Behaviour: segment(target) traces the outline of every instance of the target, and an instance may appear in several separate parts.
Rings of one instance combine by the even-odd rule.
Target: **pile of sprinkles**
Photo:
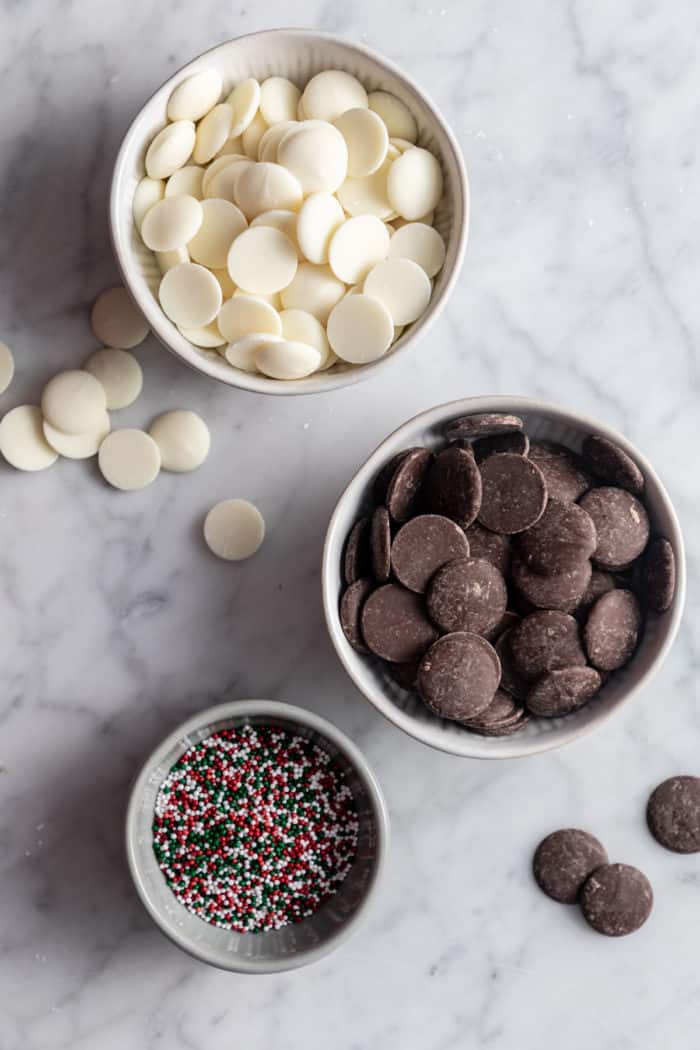
[[[192,913],[221,929],[252,933],[278,929],[312,915],[343,884],[356,856],[359,822],[354,800],[344,772],[329,754],[311,740],[276,727],[247,725],[218,731],[185,751],[161,785],[155,804],[152,845],[159,866],[176,898]]]

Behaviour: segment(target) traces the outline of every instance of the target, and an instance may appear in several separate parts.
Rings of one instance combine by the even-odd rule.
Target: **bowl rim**
[[[386,867],[389,847],[390,827],[388,808],[376,776],[362,752],[349,736],[325,718],[309,710],[281,701],[261,699],[242,699],[221,703],[197,713],[174,728],[146,757],[132,783],[126,810],[124,829],[127,860],[132,881],[143,906],[163,934],[178,947],[200,961],[226,971],[247,974],[277,973],[312,964],[339,947],[355,932],[364,918],[376,894]],[[188,937],[166,921],[160,910],[153,904],[145,887],[136,847],[137,823],[143,792],[153,769],[165,759],[169,750],[185,736],[229,718],[239,716],[244,719],[251,716],[277,718],[289,721],[325,737],[348,761],[361,781],[373,811],[376,833],[376,851],[375,864],[363,897],[347,920],[319,944],[281,959],[268,960],[232,958],[228,966],[205,945],[193,944]]]
[[[321,585],[325,622],[334,648],[345,670],[361,694],[389,721],[415,739],[440,751],[466,758],[493,760],[525,757],[557,749],[589,734],[605,722],[653,678],[665,660],[674,642],[684,611],[687,581],[685,548],[679,521],[673,504],[663,484],[649,461],[628,439],[611,427],[592,417],[540,399],[514,395],[480,395],[447,402],[417,413],[392,431],[374,450],[353,475],[338,499],[327,528],[322,557]],[[638,464],[646,478],[652,481],[658,492],[670,525],[668,538],[673,547],[676,561],[676,587],[673,605],[668,614],[663,640],[650,666],[613,705],[589,723],[559,734],[554,740],[546,734],[518,742],[516,737],[503,738],[500,750],[489,753],[472,749],[470,733],[457,737],[431,731],[401,709],[380,689],[367,689],[355,672],[354,655],[342,632],[338,612],[338,597],[331,588],[331,566],[339,556],[346,535],[338,536],[346,502],[360,490],[366,490],[369,482],[387,459],[386,447],[402,437],[409,438],[419,424],[423,427],[433,426],[456,415],[488,411],[541,413],[556,417],[606,437],[622,447]]]
[[[392,61],[373,49],[330,32],[298,27],[279,27],[252,32],[228,39],[193,57],[156,88],[136,112],[122,138],[113,168],[109,197],[109,226],[111,243],[123,283],[145,317],[155,337],[172,354],[195,371],[227,386],[257,394],[270,394],[276,396],[299,396],[325,393],[359,383],[393,362],[413,345],[419,336],[426,334],[446,305],[461,272],[469,234],[470,214],[470,192],[468,176],[461,149],[454,133],[430,96],[413,78]],[[175,87],[190,68],[207,57],[235,43],[249,42],[276,36],[310,37],[335,44],[372,62],[394,76],[419,98],[443,133],[452,155],[456,176],[453,193],[458,206],[462,209],[463,220],[455,230],[456,250],[453,264],[439,293],[433,296],[425,312],[399,340],[392,350],[376,361],[347,369],[334,375],[312,376],[300,381],[284,381],[231,369],[231,378],[214,368],[211,361],[196,347],[178,349],[170,340],[163,322],[164,317],[151,296],[134,287],[131,279],[132,261],[128,238],[120,233],[120,206],[127,153],[143,112],[162,93]]]

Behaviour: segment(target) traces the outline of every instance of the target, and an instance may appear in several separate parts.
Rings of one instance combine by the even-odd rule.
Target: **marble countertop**
[[[331,4],[307,0],[270,0],[264,5],[154,0],[6,0],[0,7],[0,230],[0,336],[15,349],[19,374],[0,407],[36,400],[47,376],[81,361],[95,345],[87,323],[89,302],[117,276],[108,237],[106,204],[111,167],[121,135],[145,96],[192,55],[230,36],[283,23],[320,27],[375,46],[412,73],[444,110],[464,150],[473,191],[472,235],[460,284],[439,323],[409,357],[376,380],[319,398],[265,399],[220,387],[193,375],[151,340],[139,351],[146,392],[122,418],[138,426],[166,407],[193,407],[210,422],[214,449],[204,468],[190,476],[163,475],[149,490],[129,496],[105,488],[93,465],[64,461],[40,476],[0,467],[0,1047],[4,1050],[221,1050],[237,1045],[263,1050],[467,1050],[695,1048],[700,1000],[700,861],[661,851],[643,828],[643,807],[650,788],[670,773],[700,772],[698,533],[700,250],[700,9],[692,0],[619,0],[615,4],[505,0]],[[383,721],[350,685],[327,640],[320,607],[319,558],[326,522],[346,479],[386,433],[415,412],[454,397],[493,392],[530,394],[586,411],[623,430],[653,460],[679,510],[689,548],[689,605],[675,649],[653,684],[600,731],[561,751],[521,761],[482,764],[431,752]],[[322,712],[351,734],[374,764],[392,811],[393,841],[386,879],[367,923],[347,945],[309,970],[257,980],[216,972],[179,953],[151,924],[130,886],[122,849],[122,817],[130,779],[149,749],[184,717],[219,700],[250,696],[281,698]],[[567,824],[588,827],[606,842],[613,858],[641,866],[656,890],[654,915],[640,934],[616,942],[591,933],[575,912],[549,902],[533,888],[528,864],[541,835]],[[268,540],[256,559],[228,568],[208,555],[200,539],[202,515],[214,501],[234,494],[255,500],[268,520]]]

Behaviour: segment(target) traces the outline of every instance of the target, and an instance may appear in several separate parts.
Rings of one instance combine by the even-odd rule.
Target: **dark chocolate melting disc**
[[[426,704],[434,713],[449,720],[462,721],[473,719],[488,707],[493,699],[500,680],[500,664],[494,648],[480,636],[465,632],[457,632],[442,637],[426,652],[420,664],[418,676],[419,693]]]
[[[601,676],[595,669],[587,666],[574,666],[555,670],[545,673],[533,686],[525,700],[527,709],[538,716],[552,718],[565,716],[583,706],[596,695],[602,684]]]
[[[446,428],[445,435],[448,441],[463,440],[469,440],[493,434],[500,434],[524,429],[523,420],[514,415],[502,413],[481,413],[461,417],[450,422]]]
[[[586,493],[579,504],[592,518],[597,534],[597,544],[593,556],[594,562],[601,568],[613,571],[625,569],[642,553],[648,541],[650,528],[647,512],[639,500],[624,489],[609,486],[593,489]]]
[[[700,777],[684,775],[671,777],[659,785],[651,795],[647,807],[647,822],[652,835],[665,848],[683,854],[700,852]]]
[[[499,624],[506,610],[507,600],[507,590],[502,576],[490,563],[481,559],[460,558],[451,561],[441,567],[432,578],[427,593],[427,610],[433,622],[444,632],[465,631],[486,635]]]
[[[550,442],[532,442],[528,456],[541,470],[545,478],[549,497],[565,502],[576,502],[592,485],[592,479],[585,471],[579,458],[566,447]]]
[[[567,904],[575,904],[585,881],[594,870],[608,862],[607,852],[598,839],[588,832],[578,829],[561,829],[550,834],[539,843],[533,858],[533,875],[540,889],[553,900]]]
[[[463,530],[452,520],[444,516],[430,514],[420,515],[403,525],[396,535],[391,548],[391,562],[396,577],[406,588],[419,593],[424,592],[436,571],[447,562],[459,557],[466,557],[470,554],[469,544]]]
[[[597,539],[595,526],[590,516],[579,505],[550,498],[543,514],[533,526],[520,534],[517,539],[518,551],[521,560],[531,569],[542,574],[559,573],[575,568],[590,557],[596,549]]]
[[[544,576],[529,569],[517,558],[513,558],[511,571],[514,584],[520,593],[533,605],[539,608],[569,612],[576,608],[590,582],[592,571],[591,563],[587,561],[573,569],[560,573],[555,573]]]
[[[433,513],[450,518],[463,528],[468,527],[476,518],[481,505],[482,493],[482,485],[481,474],[472,454],[456,445],[439,452],[431,466],[427,480],[427,506]]]
[[[541,610],[527,616],[510,631],[509,643],[513,664],[517,674],[524,678],[533,679],[549,671],[565,668],[585,666],[586,661],[579,635],[579,624],[571,615],[558,611]]]
[[[603,671],[613,671],[625,665],[630,659],[637,645],[641,623],[641,615],[637,599],[631,591],[616,589],[601,596],[592,608],[584,629],[584,642],[589,661],[595,667]]]
[[[365,602],[361,617],[361,629],[364,642],[375,655],[396,663],[407,663],[419,659],[436,638],[438,633],[430,622],[425,612],[423,601],[418,595],[396,584],[390,583],[375,590]]]
[[[424,482],[433,457],[431,450],[421,448],[410,449],[396,467],[387,488],[386,497],[386,505],[394,521],[403,522],[418,513],[422,496]]]
[[[580,901],[584,918],[596,931],[608,936],[623,936],[638,930],[649,917],[653,904],[653,892],[649,881],[641,871],[629,865],[616,863],[602,865],[591,874],[582,887]]]
[[[376,581],[385,582],[389,579],[391,568],[390,556],[391,546],[391,530],[389,513],[384,506],[376,507],[371,519],[369,541],[372,571]]]
[[[365,601],[374,588],[373,582],[365,577],[350,584],[341,597],[340,606],[340,624],[348,642],[358,652],[367,653],[368,649],[363,640],[361,628],[361,613]]]
[[[641,471],[628,454],[607,438],[597,435],[590,435],[583,443],[583,458],[590,470],[609,485],[618,486],[638,495],[642,493],[644,486],[644,477]]]
[[[547,491],[544,477],[538,467],[526,457],[509,453],[500,453],[490,457],[481,464],[482,498],[478,517],[481,524],[495,532],[513,534],[521,532],[535,524],[543,513],[547,502]]]
[[[478,522],[474,522],[465,530],[470,549],[470,556],[488,561],[506,578],[510,567],[511,549],[510,538],[505,535],[493,532],[481,526]]]
[[[357,520],[350,531],[345,548],[343,567],[345,582],[349,585],[361,578],[368,577],[370,573],[369,528],[369,517],[365,516]]]
[[[667,611],[671,607],[675,593],[676,575],[675,558],[672,546],[668,540],[662,537],[655,537],[649,544],[645,553],[642,575],[647,605],[652,610],[659,613]]]

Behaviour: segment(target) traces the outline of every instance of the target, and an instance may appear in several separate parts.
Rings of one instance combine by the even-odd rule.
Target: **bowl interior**
[[[358,915],[378,875],[382,857],[383,811],[376,798],[376,786],[369,783],[366,774],[350,756],[350,743],[342,744],[336,730],[332,737],[290,714],[290,706],[268,702],[264,713],[251,710],[253,704],[260,708],[260,702],[240,701],[236,705],[240,713],[228,713],[219,717],[191,720],[169,737],[148,760],[133,788],[127,821],[127,852],[136,887],[148,911],[166,935],[182,948],[206,962],[225,969],[247,972],[265,972],[288,969],[305,964],[329,950],[333,943]],[[152,823],[156,798],[161,785],[174,764],[187,749],[219,730],[244,724],[277,726],[313,741],[331,755],[345,773],[356,803],[359,820],[358,850],[354,864],[338,891],[311,917],[277,931],[242,934],[217,928],[192,914],[175,898],[158,866],[153,850]]]
[[[329,526],[324,553],[323,575],[324,607],[331,638],[343,664],[359,689],[386,717],[414,737],[437,748],[459,755],[486,758],[517,757],[558,747],[588,731],[603,720],[638,688],[661,662],[673,640],[682,614],[685,591],[685,570],[683,544],[677,518],[665,490],[650,464],[626,439],[601,423],[550,405],[512,397],[471,398],[435,408],[406,423],[382,443],[356,475],[340,499]],[[616,442],[634,459],[646,477],[645,501],[653,532],[666,536],[675,548],[677,583],[674,602],[668,613],[648,615],[642,638],[631,662],[608,679],[598,696],[582,709],[562,719],[533,718],[516,736],[497,738],[480,737],[454,722],[444,721],[430,712],[415,694],[403,690],[388,674],[382,661],[355,652],[346,640],[339,623],[338,606],[342,590],[341,559],[346,537],[354,521],[371,508],[371,484],[379,469],[399,450],[415,445],[437,448],[444,446],[443,430],[448,422],[466,413],[485,412],[514,412],[522,417],[531,439],[555,441],[579,452],[584,438],[591,433],[603,434]]]
[[[228,384],[262,392],[303,394],[331,389],[364,379],[369,371],[390,359],[428,324],[445,301],[461,265],[468,225],[467,185],[462,158],[455,139],[423,92],[392,64],[367,49],[320,33],[294,29],[268,31],[232,40],[209,51],[184,67],[155,93],[138,114],[125,137],[115,166],[110,205],[113,242],[124,280],[158,338],[190,366]],[[166,105],[174,87],[193,72],[215,67],[223,77],[225,93],[247,76],[262,80],[271,75],[284,75],[302,87],[314,73],[335,67],[357,76],[369,91],[381,89],[394,93],[409,106],[417,121],[419,132],[418,143],[432,150],[441,161],[445,182],[443,199],[436,212],[435,225],[447,243],[446,261],[436,280],[431,302],[424,315],[400,338],[388,354],[378,362],[358,367],[333,366],[329,371],[295,382],[276,381],[232,369],[217,352],[195,348],[163,314],[156,296],[161,275],[153,253],[144,246],[133,220],[132,206],[135,189],[144,174],[144,156],[152,138],[166,123]]]

